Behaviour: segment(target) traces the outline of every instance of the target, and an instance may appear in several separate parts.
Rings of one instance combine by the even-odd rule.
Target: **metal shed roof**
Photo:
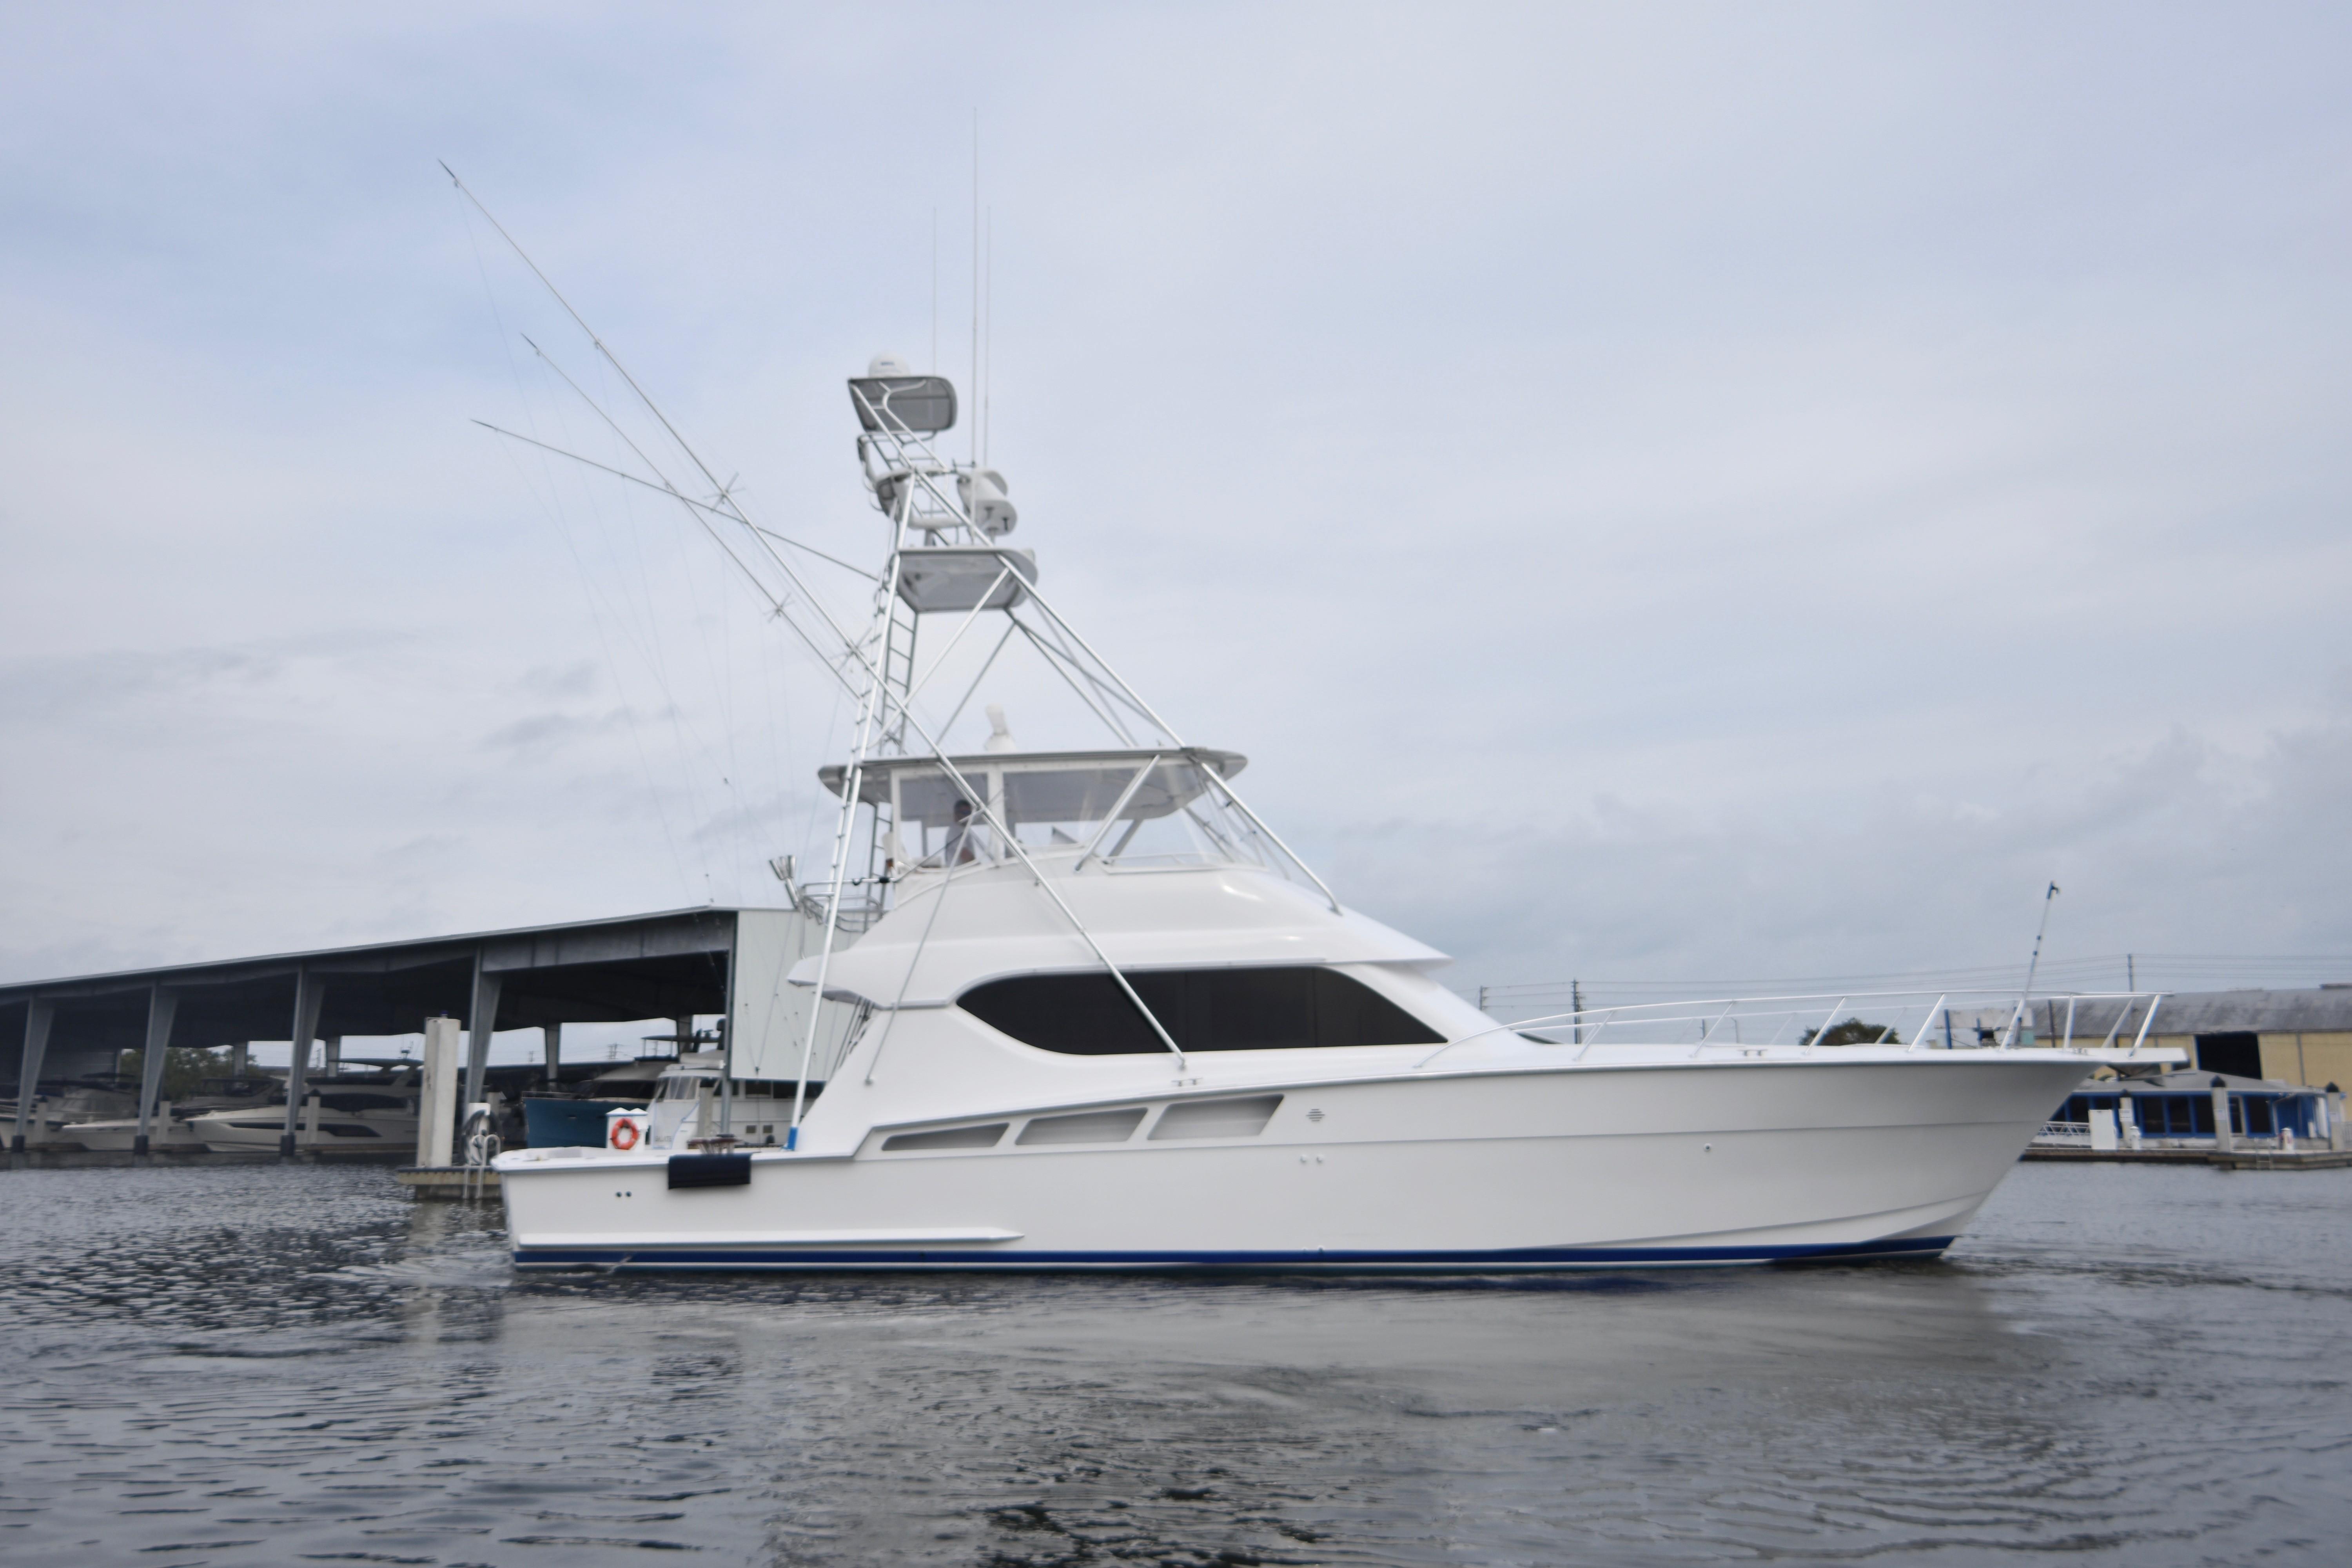
[[[496,1023],[502,1029],[679,1016],[725,1011],[727,961],[733,948],[738,908],[715,906],[614,918],[29,981],[0,985],[0,1061],[22,1035],[28,1003],[37,996],[55,1006],[60,1046],[135,1047],[143,1042],[148,993],[159,985],[179,995],[175,1039],[194,1044],[288,1037],[294,977],[307,973],[324,992],[318,1032],[324,1037],[415,1033],[427,1016],[467,1015],[477,967],[499,980]]]
[[[2241,1032],[2267,1033],[2352,1032],[2352,986],[2326,986],[2294,990],[2251,989],[2166,994],[2158,1011],[2152,1033],[2166,1036]],[[2074,1034],[2103,1036],[2115,1022],[2116,1002],[2085,1002],[2075,1004]],[[2063,996],[2035,999],[2036,1026],[2053,1033],[2063,1027],[2068,1000]],[[2137,1030],[2144,1005],[2132,1003],[2125,1031]]]

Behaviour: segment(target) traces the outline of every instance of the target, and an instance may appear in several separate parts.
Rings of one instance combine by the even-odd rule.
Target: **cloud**
[[[1469,958],[1455,984],[1793,978],[2021,967],[2046,881],[2063,885],[2049,954],[2063,964],[2123,953],[2352,954],[2352,919],[2338,893],[2352,872],[2352,803],[2339,784],[2352,756],[2352,713],[2341,712],[2236,754],[2180,731],[2126,754],[2040,757],[2010,775],[1979,778],[1979,801],[1865,779],[1831,787],[1839,810],[1794,817],[1769,807],[1696,812],[1601,797],[1517,833],[1465,833],[1447,820],[1370,823],[1344,837],[1335,868],[1370,910]],[[2299,978],[2307,984],[2334,974],[2323,963]],[[2097,984],[2125,984],[2121,962]],[[2153,984],[2184,984],[2152,969]]]
[[[605,734],[631,722],[633,716],[626,708],[615,708],[602,714],[589,715],[563,712],[546,712],[524,716],[499,728],[481,740],[483,750],[509,752],[541,758],[581,740]]]
[[[2094,951],[2343,951],[2337,904],[2351,480],[2343,76],[2352,25],[2330,10],[1760,11],[1344,6],[895,11],[502,5],[359,14],[13,12],[0,21],[0,969],[272,950],[773,895],[769,855],[823,860],[832,818],[814,771],[848,743],[841,697],[675,505],[484,434],[477,416],[608,462],[631,454],[520,341],[527,333],[616,417],[629,388],[441,176],[457,166],[711,466],[672,465],[697,493],[736,478],[763,522],[851,560],[876,553],[840,378],[890,347],[969,380],[971,111],[977,103],[992,263],[987,417],[1050,595],[1189,737],[1249,752],[1251,801],[1360,904],[1461,954],[1464,978],[1539,979],[1581,969],[1745,975],[1985,962],[2021,947],[2043,879],[2068,887],[2054,938]],[[1092,740],[1073,700],[1033,668],[1001,693],[1025,745]],[[816,593],[854,618],[866,590],[828,568]]]

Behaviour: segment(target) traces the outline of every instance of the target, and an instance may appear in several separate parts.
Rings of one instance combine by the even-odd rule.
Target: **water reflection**
[[[2023,1168],[1953,1264],[1454,1282],[1006,1278],[512,1278],[492,1207],[410,1204],[378,1172],[257,1168],[10,1173],[0,1250],[16,1373],[0,1389],[0,1555],[166,1562],[603,1563],[687,1550],[772,1563],[1654,1563],[1929,1553],[1958,1561],[2100,1549],[2136,1563],[2317,1555],[2351,1523],[2338,1473],[2352,1421],[2329,1367],[2347,1352],[2352,1269],[2319,1239],[2352,1215],[2352,1180]]]

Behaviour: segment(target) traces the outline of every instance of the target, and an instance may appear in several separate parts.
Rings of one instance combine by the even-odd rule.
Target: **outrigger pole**
[[[911,693],[894,693],[884,672],[867,656],[864,643],[851,636],[775,547],[777,542],[793,546],[877,583],[877,605],[887,605],[897,583],[904,531],[908,525],[904,504],[891,519],[894,528],[891,567],[887,581],[756,524],[659,407],[544,272],[446,163],[440,164],[456,187],[518,256],[713,489],[713,500],[705,502],[681,491],[646,452],[534,342],[524,340],[655,475],[657,483],[483,421],[475,421],[495,433],[567,458],[667,495],[681,503],[770,607],[772,618],[782,621],[861,705],[856,750],[845,773],[842,818],[836,830],[824,936],[816,980],[816,1000],[822,1002],[824,976],[835,944],[846,876],[848,837],[853,829],[866,751],[886,709],[896,712],[902,727],[913,729],[955,786],[974,803],[983,823],[1023,865],[1182,1068],[1187,1062],[1185,1052],[1001,820],[983,792],[977,791],[946,754],[944,746],[911,710]],[[1074,658],[1066,647],[1049,648],[1037,631],[1006,608],[1007,617],[1075,688],[1073,668],[1108,696],[1115,696],[1182,750],[1181,738],[1016,569],[1009,552],[994,549],[1006,574],[1022,575],[1024,592],[1035,601],[1058,637],[1075,642],[1086,658]],[[1336,912],[1342,907],[1320,877],[1249,807],[1218,769],[1202,763],[1202,771],[1237,812],[1317,888]],[[792,593],[780,597],[712,525],[713,518],[732,521],[753,535],[764,554],[782,574]],[[868,687],[859,689],[844,660],[827,655],[815,637],[792,612],[791,597],[795,595],[814,609],[850,660],[862,668]],[[903,452],[910,443],[936,468],[947,468],[895,411],[885,409],[876,420],[877,430]],[[948,497],[920,464],[906,463],[902,470],[928,491],[965,528],[979,531],[969,509]],[[813,1005],[796,1089],[791,1127],[795,1137],[805,1110],[807,1079],[821,1015]],[[858,403],[871,415],[874,406],[860,395]],[[1111,719],[1112,731],[1124,734],[1124,726]]]
[[[2003,1048],[2012,1047],[2018,1038],[2021,1026],[2029,1005],[2041,952],[2053,905],[2061,889],[2054,880],[2048,884],[2040,924],[2032,949],[2024,987],[2002,1039]]]

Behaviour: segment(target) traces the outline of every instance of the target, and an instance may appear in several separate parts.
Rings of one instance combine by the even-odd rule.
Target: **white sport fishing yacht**
[[[651,1136],[631,1149],[536,1148],[498,1157],[517,1264],[646,1268],[1236,1268],[1480,1271],[1935,1256],[1949,1244],[2093,1063],[2166,1058],[2141,1046],[2155,999],[2139,997],[2138,1036],[2080,1047],[1955,1048],[1931,1026],[1949,997],[1771,998],[1600,1010],[1502,1026],[1434,980],[1444,954],[1344,905],[1242,800],[1243,756],[1186,742],[1099,657],[1041,594],[1034,555],[1002,543],[1016,517],[998,472],[939,456],[932,438],[955,422],[954,388],[885,355],[851,385],[866,483],[887,523],[869,626],[846,631],[732,500],[680,500],[742,533],[775,615],[833,664],[860,706],[855,753],[819,775],[840,801],[828,888],[803,896],[826,936],[790,979],[855,1009],[846,1040],[819,1044],[814,1007],[788,1102],[761,1108],[784,1135]],[[959,646],[1024,648],[1061,679],[1108,733],[1093,749],[1016,750],[1000,716],[981,752],[941,749],[982,678],[937,721],[913,654],[920,627],[934,674]],[[1828,1026],[1853,1009],[1886,1016],[1864,1044]]]
[[[803,1093],[799,1082],[730,1079],[724,1051],[687,1052],[662,1070],[646,1104],[648,1145],[664,1149],[694,1149],[715,1143],[750,1147],[774,1147],[789,1140],[795,1099]]]

